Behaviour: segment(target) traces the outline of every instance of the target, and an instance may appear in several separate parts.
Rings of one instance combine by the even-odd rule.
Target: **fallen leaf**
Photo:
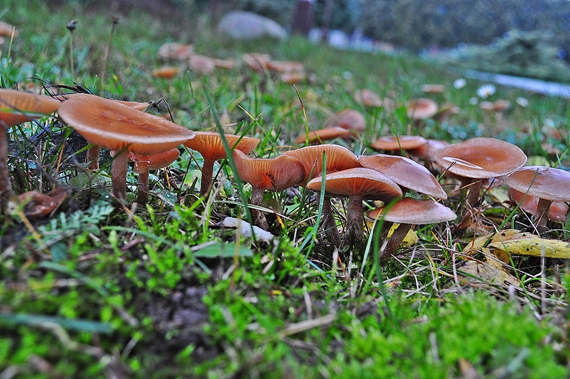
[[[564,241],[544,239],[534,235],[526,233],[522,233],[514,238],[508,240],[498,241],[489,244],[489,247],[501,251],[512,254],[531,256],[544,256],[548,258],[555,258],[570,259],[570,243]]]

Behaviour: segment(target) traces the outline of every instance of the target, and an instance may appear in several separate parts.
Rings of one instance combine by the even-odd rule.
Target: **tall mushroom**
[[[327,174],[325,178],[325,192],[339,196],[348,197],[346,232],[345,231],[343,246],[355,247],[358,251],[362,249],[364,232],[363,227],[364,219],[362,202],[364,199],[390,201],[403,195],[400,187],[386,176],[374,170],[360,167],[361,168],[354,168]],[[321,191],[322,177],[316,177],[307,184],[307,188],[316,191]]]
[[[342,127],[342,128],[358,132],[363,132],[366,127],[366,120],[363,114],[353,109],[346,109],[330,117],[325,123],[325,127]]]
[[[201,182],[200,195],[204,196],[209,192],[212,182],[214,161],[226,158],[226,152],[220,134],[215,132],[196,132],[194,138],[185,142],[185,146],[200,153],[203,157],[202,176]],[[259,143],[259,138],[248,137],[229,134],[225,134],[226,140],[230,148],[239,150],[246,154],[250,153]]]
[[[270,159],[252,158],[248,157],[240,150],[233,150],[233,157],[239,178],[243,181],[250,183],[252,187],[252,194],[251,205],[261,206],[263,203],[264,190],[280,191],[301,183],[305,176],[305,171],[303,166],[299,160],[291,156],[281,155],[275,158]],[[254,224],[266,230],[269,228],[265,215],[262,212],[255,209],[251,209]]]
[[[152,155],[171,149],[194,137],[194,132],[157,116],[145,113],[108,99],[88,94],[77,94],[61,104],[58,113],[62,120],[75,129],[89,142],[115,152],[112,168],[112,193],[121,200],[126,200],[126,176],[129,153]]]
[[[466,141],[441,148],[437,151],[435,156],[437,163],[453,174],[459,177],[463,186],[469,186],[469,193],[467,203],[470,207],[474,207],[479,199],[483,180],[503,176],[508,174],[520,168],[525,164],[527,157],[521,149],[510,143],[498,139],[481,137],[479,138],[473,138]]]
[[[525,194],[539,198],[536,210],[534,214],[534,219],[537,229],[543,229],[546,225],[547,217],[552,201],[566,202],[570,201],[570,173],[561,169],[539,166],[526,166],[512,173],[505,177],[505,182],[509,187]]]
[[[300,186],[306,186],[308,181],[320,175],[325,165],[326,172],[330,173],[345,170],[350,168],[361,167],[355,154],[347,148],[341,146],[330,144],[323,144],[318,146],[310,146],[288,151],[282,154],[295,157],[303,164],[305,171],[305,176]],[[322,211],[323,214],[322,225],[328,240],[335,246],[340,246],[341,240],[334,218],[332,207],[329,196],[325,196]],[[326,159],[323,166],[323,156]]]
[[[419,136],[407,135],[402,135],[398,136],[387,136],[381,137],[371,144],[372,148],[379,151],[405,151],[414,149],[418,148],[427,143],[427,140],[423,137]]]
[[[13,193],[9,176],[7,157],[8,153],[8,129],[13,126],[18,124],[36,119],[50,114],[57,110],[61,103],[58,101],[47,96],[33,94],[26,92],[8,89],[0,89],[0,213],[5,214],[9,199]]]

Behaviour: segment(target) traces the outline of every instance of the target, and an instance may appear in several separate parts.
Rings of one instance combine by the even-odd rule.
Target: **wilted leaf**
[[[526,233],[523,233],[508,240],[498,241],[491,243],[489,247],[512,254],[532,256],[544,256],[548,258],[555,258],[570,259],[570,243],[562,241],[556,240],[543,239],[531,234]]]
[[[503,284],[508,283],[516,286],[520,286],[520,281],[505,270],[502,265],[497,259],[492,257],[489,250],[485,248],[483,248],[487,255],[487,259],[485,262],[474,260],[470,260],[458,270],[467,275],[464,276],[467,281],[472,282],[474,277],[490,284]]]

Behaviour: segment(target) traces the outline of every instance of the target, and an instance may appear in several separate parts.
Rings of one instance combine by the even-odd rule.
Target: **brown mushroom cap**
[[[525,197],[525,192],[521,192],[511,187],[508,190],[509,198],[516,203],[525,211],[536,215],[539,201],[538,197],[527,194]],[[569,209],[565,202],[553,201],[550,205],[548,213],[548,219],[552,221],[564,223]]]
[[[438,106],[436,102],[430,99],[422,98],[417,98],[409,101],[407,107],[407,117],[417,120],[430,118],[436,114],[438,110]]]
[[[410,155],[417,157],[421,159],[428,159],[435,160],[435,153],[442,148],[450,145],[450,143],[446,141],[428,139],[426,143],[417,148],[407,150]]]
[[[279,75],[279,80],[287,84],[296,84],[306,79],[306,75],[305,72],[300,71],[298,72],[284,72]]]
[[[378,138],[375,142],[370,146],[376,150],[392,151],[405,150],[415,149],[427,143],[427,141],[424,137],[418,136],[414,136],[403,135],[399,136],[386,136]]]
[[[421,200],[410,198],[403,198],[397,202],[386,212],[385,208],[378,208],[368,212],[367,217],[374,219],[383,216],[386,221],[404,224],[419,225],[437,223],[455,220],[457,216],[451,209],[433,200]]]
[[[365,130],[366,126],[366,120],[364,116],[359,112],[355,110],[350,109],[346,109],[330,117],[325,123],[325,127],[340,127],[346,129],[355,130],[361,132]]]
[[[331,140],[337,138],[348,138],[352,135],[350,130],[339,127],[327,127],[329,128],[320,129],[315,131],[311,131],[307,134],[302,134],[295,140],[295,144],[300,144],[305,143],[306,140],[309,143],[321,143],[322,141]]]
[[[327,193],[334,194],[338,196],[350,196],[359,195],[366,199],[374,199],[388,201],[402,196],[402,192],[399,186],[386,176],[372,169],[358,167],[332,173],[326,175],[325,182],[325,190]],[[322,177],[314,177],[307,185],[307,188],[313,190],[320,191],[322,181]]]
[[[198,151],[206,160],[217,160],[226,158],[226,152],[220,134],[216,132],[200,131],[195,133],[195,137],[184,142],[184,145],[190,149]],[[258,138],[242,136],[230,134],[224,134],[226,140],[230,148],[236,149],[248,154],[256,147],[260,140]]]
[[[316,146],[309,146],[285,152],[281,155],[292,156],[300,161],[304,167],[305,177],[301,184],[304,187],[310,178],[314,178],[320,175],[322,170],[322,162],[323,152],[326,156],[326,171],[329,173],[344,170],[351,168],[360,167],[358,159],[354,153],[346,148],[338,145],[328,144],[324,144]]]
[[[570,173],[561,169],[539,166],[525,166],[505,177],[505,182],[508,186],[528,195],[547,200],[567,202],[570,201]]]
[[[355,92],[353,97],[356,103],[362,104],[369,107],[383,107],[383,102],[380,96],[376,93],[370,89],[364,88]]]
[[[206,75],[210,74],[214,71],[216,67],[215,63],[213,59],[204,55],[192,54],[188,60],[190,68],[194,71],[200,74]]]
[[[234,150],[233,156],[238,174],[241,180],[249,183],[255,188],[276,191],[281,191],[295,185],[299,184],[303,179],[305,175],[304,167],[299,160],[291,156],[281,155],[275,158],[269,159],[252,158],[248,157],[240,150]]]
[[[132,152],[129,153],[129,158],[134,164],[134,172],[139,174],[142,172],[150,170],[157,170],[166,167],[176,160],[179,156],[179,152],[177,148],[172,148],[172,149],[162,152],[150,155],[140,154],[136,154]]]
[[[446,199],[447,195],[437,180],[428,169],[410,159],[399,156],[377,154],[369,156],[359,156],[358,160],[363,167],[372,169],[382,173],[399,185],[406,188],[441,199]]]
[[[437,151],[435,157],[438,164],[447,169],[452,173],[464,177],[482,179],[501,176],[511,173],[524,165],[527,158],[523,151],[515,145],[498,139],[479,137],[445,147]]]
[[[165,66],[153,70],[152,72],[152,76],[155,77],[159,78],[170,79],[176,75],[180,72],[180,68],[179,67],[171,66]]]
[[[57,110],[60,106],[61,102],[48,96],[34,94],[27,92],[9,89],[0,89],[0,126],[6,128],[50,114]]]
[[[74,128],[89,142],[102,147],[118,151],[126,148],[130,151],[141,154],[153,154],[173,148],[194,137],[194,132],[160,117],[145,113],[132,108],[98,96],[86,94],[77,94],[68,100],[62,103],[59,109],[59,114],[63,121]]]
[[[269,60],[265,62],[268,69],[274,71],[282,73],[289,72],[299,72],[304,71],[304,67],[303,63],[299,62],[291,61],[279,61]]]
[[[257,72],[263,72],[267,67],[267,62],[270,61],[270,57],[268,54],[252,53],[247,54],[243,54],[242,58],[245,63],[252,69]]]
[[[445,85],[441,84],[425,84],[422,86],[422,90],[424,93],[435,94],[439,94],[444,92],[446,88]]]
[[[193,52],[193,45],[189,44],[184,44],[173,42],[168,42],[170,43],[165,43],[159,48],[158,53],[158,57],[165,59],[176,59],[180,60],[187,59]]]

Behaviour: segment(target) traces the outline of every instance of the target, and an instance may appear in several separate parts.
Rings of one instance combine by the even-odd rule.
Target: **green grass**
[[[115,207],[108,197],[110,157],[104,157],[100,173],[87,175],[80,164],[85,144],[70,128],[50,118],[10,129],[10,170],[16,193],[32,190],[50,191],[56,181],[67,187],[70,195],[63,208],[51,218],[32,220],[28,229],[19,215],[4,218],[0,226],[0,367],[2,378],[103,377],[109,370],[130,377],[293,377],[434,378],[469,377],[472,371],[483,377],[564,378],[569,361],[566,298],[570,280],[566,261],[548,260],[543,268],[539,259],[514,257],[510,269],[524,284],[516,287],[462,274],[463,249],[472,236],[456,233],[451,225],[430,225],[417,229],[419,242],[388,262],[378,262],[373,250],[375,233],[367,233],[371,248],[364,254],[340,251],[340,261],[315,230],[319,207],[304,188],[294,198],[284,193],[268,193],[265,198],[281,211],[284,228],[273,222],[273,243],[236,238],[236,232],[218,226],[224,216],[245,217],[238,189],[251,196],[250,186],[237,187],[231,167],[220,164],[213,195],[203,201],[196,196],[201,158],[187,152],[168,170],[169,186],[164,170],[151,177],[151,204],[146,208]],[[271,41],[240,43],[216,39],[203,17],[194,17],[176,26],[137,12],[122,17],[115,32],[105,84],[98,81],[113,16],[107,11],[84,8],[80,1],[51,9],[38,0],[23,8],[17,1],[1,1],[2,19],[18,26],[20,33],[13,43],[3,45],[0,78],[2,87],[38,82],[36,78],[63,85],[80,84],[107,97],[140,101],[166,100],[176,122],[195,130],[218,130],[260,137],[261,141],[254,154],[265,159],[279,155],[307,126],[317,130],[331,114],[352,107],[364,113],[369,128],[358,140],[345,144],[357,153],[372,153],[368,143],[380,135],[411,132],[452,142],[479,135],[503,138],[518,145],[530,156],[555,166],[569,167],[568,102],[502,87],[490,99],[507,98],[514,106],[502,116],[486,114],[470,102],[481,83],[468,79],[465,88],[455,89],[452,83],[461,75],[410,56],[341,51],[295,38],[278,43]],[[162,42],[194,42],[197,53],[238,60],[244,52],[269,52],[275,59],[304,61],[310,78],[296,88],[307,112],[304,117],[295,88],[265,75],[253,74],[244,66],[205,77],[186,70],[170,81],[151,77],[152,70],[162,64],[155,55]],[[439,103],[454,102],[462,111],[447,122],[413,125],[405,115],[404,103],[411,98],[425,96],[420,90],[423,83],[444,83],[449,90],[435,97]],[[366,109],[354,102],[351,92],[365,86],[397,102],[394,111]],[[513,210],[498,200],[502,192],[488,193],[487,225],[498,227]],[[66,24],[73,18],[79,20],[74,36],[75,77],[71,78]],[[545,236],[562,239],[564,228],[557,224]],[[521,229],[529,225],[521,213],[512,224]],[[339,221],[344,218],[345,203],[336,201]],[[521,95],[530,101],[525,109],[514,102]],[[136,176],[130,171],[127,183],[136,187]],[[458,200],[452,198],[448,204],[457,210]]]

